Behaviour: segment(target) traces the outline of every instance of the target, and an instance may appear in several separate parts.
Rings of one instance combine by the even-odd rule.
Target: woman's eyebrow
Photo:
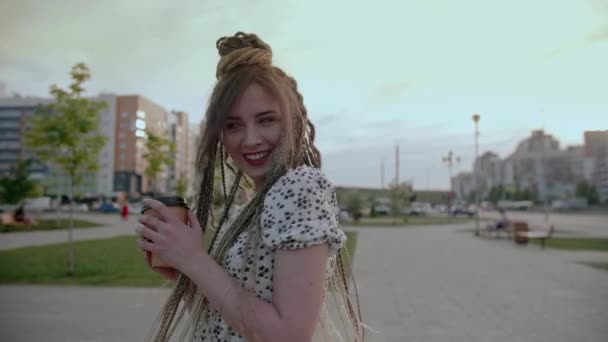
[[[277,112],[274,110],[266,110],[255,114],[255,117],[258,117],[263,116],[269,114],[273,114]]]
[[[258,117],[270,114],[274,114],[278,113],[274,110],[270,109],[271,110],[265,110],[254,114],[254,117]],[[232,120],[237,121],[241,120],[241,116],[231,114],[227,116],[226,120]]]

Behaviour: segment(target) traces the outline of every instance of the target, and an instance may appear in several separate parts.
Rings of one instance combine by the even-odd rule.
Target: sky
[[[473,113],[480,113],[479,153],[490,149],[505,158],[532,130],[543,128],[566,145],[581,144],[584,130],[608,130],[608,0],[519,0],[505,1],[483,0],[352,1],[238,0],[144,1],[0,0],[0,80],[12,91],[25,95],[47,96],[50,84],[68,85],[68,71],[76,62],[85,62],[92,71],[87,93],[141,94],[169,110],[186,110],[194,124],[201,121],[214,80],[217,60],[216,39],[240,31],[256,33],[273,47],[274,63],[296,77],[311,119],[317,128],[317,144],[323,155],[323,170],[335,185],[374,187],[381,186],[381,162],[385,167],[385,183],[395,177],[395,144],[400,144],[400,180],[412,180],[416,189],[448,189],[448,169],[441,159],[451,150],[462,159],[453,172],[470,170],[475,156]]]

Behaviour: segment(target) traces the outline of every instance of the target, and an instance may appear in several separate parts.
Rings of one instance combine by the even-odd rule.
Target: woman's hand
[[[160,215],[161,219],[148,215],[144,215],[140,216],[139,221],[143,226],[137,227],[137,232],[140,237],[137,241],[138,246],[145,251],[157,255],[164,263],[173,268],[184,273],[185,270],[191,270],[193,267],[192,263],[196,261],[200,255],[205,253],[202,246],[203,237],[200,225],[194,214],[189,210],[187,216],[188,224],[184,224],[175,216],[171,212],[164,204],[158,201],[150,199],[147,199],[142,202]]]
[[[151,253],[148,251],[143,250],[146,263],[150,269],[158,273],[164,278],[167,280],[171,281],[176,282],[179,277],[180,273],[180,272],[173,268],[167,267],[153,267],[151,264]]]

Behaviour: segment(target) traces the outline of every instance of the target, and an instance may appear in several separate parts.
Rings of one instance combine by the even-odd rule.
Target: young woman
[[[362,341],[363,332],[355,293],[351,291],[354,283],[347,281],[339,252],[347,239],[338,224],[339,209],[333,187],[320,170],[321,160],[319,152],[314,145],[315,129],[309,119],[295,80],[273,64],[271,48],[255,35],[238,32],[234,36],[220,38],[217,42],[220,58],[217,68],[217,81],[210,98],[197,160],[200,182],[196,204],[196,216],[190,211],[187,226],[173,217],[164,205],[152,199],[144,202],[160,214],[162,219],[141,215],[138,244],[142,250],[159,255],[160,259],[173,268],[155,268],[166,278],[177,282],[155,325],[151,336],[154,341],[167,341],[188,310],[189,318],[181,336],[197,341],[340,341]],[[213,193],[216,165],[220,172],[226,205],[217,227],[213,227],[212,213]],[[231,208],[237,192],[247,180],[256,189],[248,203],[240,208]],[[232,185],[227,187],[225,167],[234,172]],[[207,248],[202,247],[203,235],[210,241]]]

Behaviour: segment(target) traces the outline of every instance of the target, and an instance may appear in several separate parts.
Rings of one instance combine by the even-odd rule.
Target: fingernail
[[[137,226],[135,230],[137,234],[141,233],[142,229],[142,228],[141,226]]]

